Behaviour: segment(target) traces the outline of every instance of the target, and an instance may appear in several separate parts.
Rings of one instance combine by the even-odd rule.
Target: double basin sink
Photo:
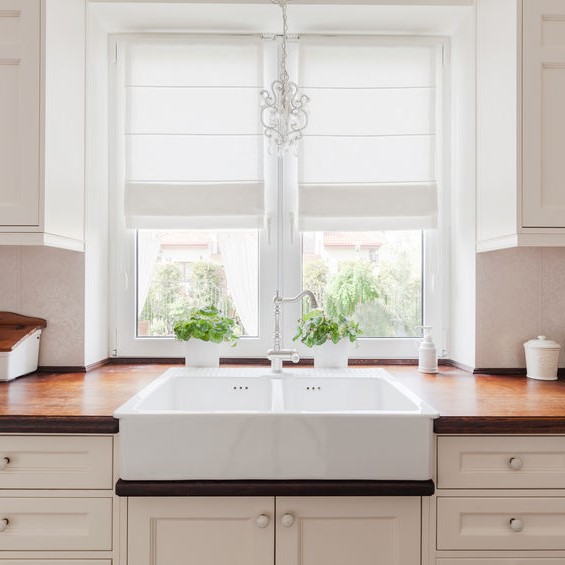
[[[114,416],[119,419],[120,437],[121,478],[127,480],[288,480],[292,479],[349,480],[428,480],[432,474],[432,438],[433,420],[439,414],[382,369],[342,369],[328,370],[300,369],[280,374],[271,373],[266,369],[201,369],[171,368],[115,411]]]

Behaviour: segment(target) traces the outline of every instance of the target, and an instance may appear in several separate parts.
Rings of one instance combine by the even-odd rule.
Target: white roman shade
[[[258,117],[258,93],[262,87],[263,60],[261,39],[252,37],[193,37],[133,40],[127,46],[125,85],[125,195],[124,204],[127,226],[133,228],[162,229],[191,229],[254,228],[261,226],[264,212],[263,179],[263,140]]]
[[[299,227],[303,230],[341,230],[345,231],[426,229],[437,226],[438,201],[436,177],[436,46],[433,42],[418,44],[402,38],[381,39],[351,38],[306,38],[300,45],[300,82],[310,99],[310,122],[301,145],[299,172]]]

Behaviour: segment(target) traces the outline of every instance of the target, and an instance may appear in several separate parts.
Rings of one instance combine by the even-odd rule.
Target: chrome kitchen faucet
[[[280,324],[281,307],[283,303],[292,303],[301,300],[304,296],[308,296],[312,308],[317,308],[317,302],[313,293],[309,290],[304,290],[296,296],[291,298],[283,298],[278,288],[273,298],[274,306],[274,324],[273,347],[267,353],[267,357],[271,362],[271,370],[275,373],[282,373],[282,361],[289,360],[295,363],[299,363],[300,357],[296,349],[281,349],[282,335]]]

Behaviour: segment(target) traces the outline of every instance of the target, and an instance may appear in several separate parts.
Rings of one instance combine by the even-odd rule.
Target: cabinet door
[[[274,530],[273,519],[274,503],[272,497],[208,497],[171,498],[150,497],[146,498],[131,498],[128,502],[128,565],[184,565],[188,564],[207,565],[273,565],[274,543]]]
[[[276,547],[276,565],[420,565],[420,531],[421,499],[417,497],[338,497],[295,498],[281,497],[276,499],[277,542]]]
[[[565,10],[565,3],[561,0],[524,0],[523,5],[523,196],[523,227],[565,228]]]
[[[40,136],[39,132],[40,116],[40,0],[0,0],[0,226],[37,226],[39,222],[39,154]]]

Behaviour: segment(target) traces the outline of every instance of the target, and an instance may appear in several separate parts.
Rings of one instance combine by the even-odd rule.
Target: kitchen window
[[[444,94],[443,39],[394,37],[303,37],[290,42],[289,71],[310,99],[310,120],[296,157],[293,153],[281,159],[270,154],[259,123],[259,92],[270,84],[277,72],[278,39],[255,36],[183,35],[148,34],[115,37],[116,56],[113,91],[115,156],[113,167],[114,194],[116,343],[114,353],[118,356],[166,357],[182,355],[180,345],[171,337],[174,321],[190,308],[212,302],[235,319],[242,337],[237,347],[223,351],[224,357],[262,357],[272,344],[272,296],[278,287],[287,295],[296,295],[303,287],[312,289],[326,311],[354,316],[364,331],[353,357],[414,357],[422,323],[436,327],[436,342],[441,343],[443,294],[440,253],[445,188],[442,176]],[[282,314],[285,343],[289,346],[302,306],[288,304]],[[298,348],[305,357],[309,350]]]

